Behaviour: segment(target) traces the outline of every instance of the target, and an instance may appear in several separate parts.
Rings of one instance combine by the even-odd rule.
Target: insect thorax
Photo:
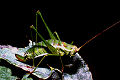
[[[74,45],[69,44],[65,42],[61,42],[61,45],[59,41],[60,40],[55,40],[51,39],[47,40],[46,41],[52,45],[57,51],[57,53],[55,54],[63,56],[64,55],[75,55],[73,54],[77,51],[77,47]],[[25,54],[26,58],[31,59],[33,58],[33,54],[35,58],[36,57],[42,54],[49,53],[47,54],[52,54],[49,50],[48,48],[47,50],[47,47],[43,41],[39,42],[34,44],[36,45],[33,45],[30,49],[29,48]]]

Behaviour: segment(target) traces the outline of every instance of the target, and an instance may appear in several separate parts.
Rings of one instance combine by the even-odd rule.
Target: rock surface
[[[62,77],[65,80],[93,80],[92,77],[92,76],[91,72],[90,72],[88,67],[85,62],[77,52],[75,55],[76,56],[70,57],[70,62],[68,59],[69,63],[65,64],[67,63],[63,64],[65,65],[65,70],[64,70],[62,75],[58,70],[60,69],[56,70],[54,70],[51,72],[50,68],[42,67],[38,67],[34,73],[31,73],[34,75],[39,78],[44,79],[50,79],[55,80],[53,79],[61,80]],[[25,48],[21,48],[13,47],[9,45],[8,46],[4,45],[0,45],[0,59],[3,59],[7,61],[8,63],[20,68],[26,71],[30,72],[34,70],[34,69],[31,65],[24,63],[21,62],[17,60],[17,57],[16,59],[15,54],[18,54],[23,56],[25,51],[30,48],[29,46]],[[65,63],[65,60],[64,61]]]

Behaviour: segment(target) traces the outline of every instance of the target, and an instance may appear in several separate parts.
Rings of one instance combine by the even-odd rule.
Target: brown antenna
[[[97,37],[111,28],[120,23],[120,21],[117,22],[107,28],[101,32],[97,34],[93,37],[87,41],[80,47],[78,48],[81,49],[83,47],[91,41]]]

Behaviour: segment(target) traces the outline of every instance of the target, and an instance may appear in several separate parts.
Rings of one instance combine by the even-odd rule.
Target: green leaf
[[[18,78],[16,76],[12,76],[12,73],[10,69],[2,66],[0,66],[0,80],[16,80]]]
[[[23,80],[34,80],[32,78],[28,78],[30,74],[25,74],[22,79]]]

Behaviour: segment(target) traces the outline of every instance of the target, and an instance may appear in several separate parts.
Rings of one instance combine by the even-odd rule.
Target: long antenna
[[[97,34],[93,37],[84,43],[79,49],[80,49],[90,42],[91,41],[97,37],[111,28],[120,23],[120,21],[117,22],[107,28],[101,32]]]

